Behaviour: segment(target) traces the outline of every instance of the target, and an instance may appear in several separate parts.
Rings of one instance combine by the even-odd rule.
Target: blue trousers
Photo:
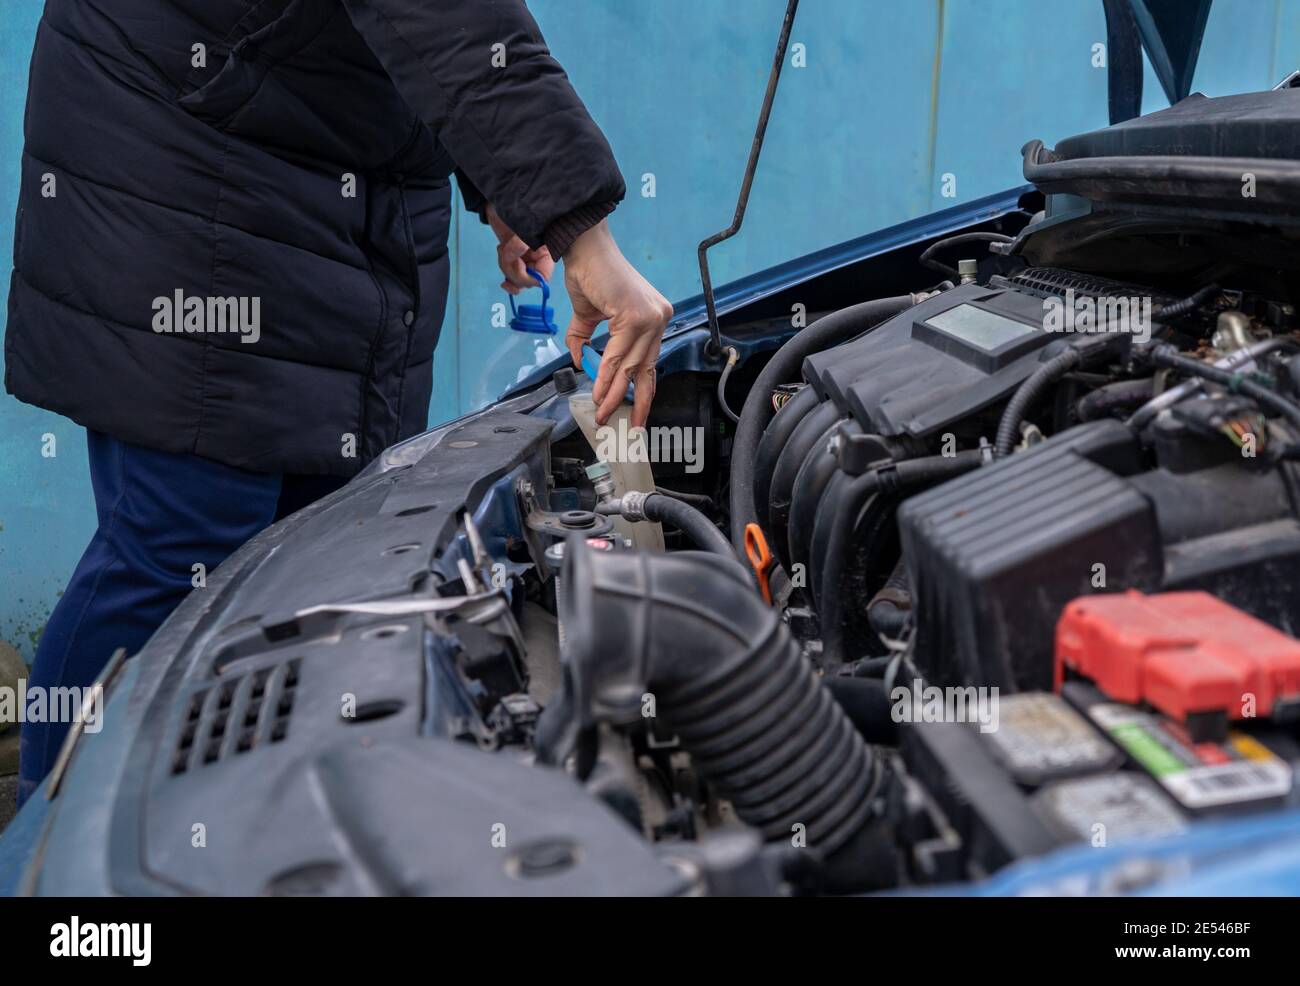
[[[27,687],[85,687],[92,684],[117,647],[136,654],[193,587],[196,572],[209,573],[246,541],[266,527],[343,485],[343,478],[253,473],[192,455],[161,452],[126,444],[98,432],[88,432],[89,461],[98,525],[40,639]],[[53,764],[71,723],[23,723],[20,739],[19,806],[34,792]]]

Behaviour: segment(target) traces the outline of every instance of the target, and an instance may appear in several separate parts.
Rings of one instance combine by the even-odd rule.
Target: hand
[[[564,255],[565,283],[574,312],[565,339],[575,366],[580,368],[583,345],[588,342],[600,322],[608,319],[610,338],[604,350],[592,397],[597,409],[596,422],[604,425],[625,396],[628,381],[636,384],[631,424],[635,427],[645,427],[655,390],[655,371],[664,329],[674,312],[667,300],[634,269],[619,250],[605,220],[577,237]]]
[[[531,267],[543,275],[549,283],[553,277],[555,263],[546,247],[531,248],[515,234],[496,212],[493,206],[489,204],[486,210],[487,221],[498,239],[498,264],[504,276],[501,287],[512,295],[518,295],[524,290],[538,286],[537,281],[527,274],[526,268]]]

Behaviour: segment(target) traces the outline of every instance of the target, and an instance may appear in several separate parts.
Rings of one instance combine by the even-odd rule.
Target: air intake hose
[[[754,593],[747,573],[733,560],[711,553],[597,552],[575,537],[566,545],[564,622],[567,644],[564,690],[543,714],[536,739],[539,761],[559,763],[577,746],[577,737],[598,722],[632,723],[642,716],[649,695],[655,710],[717,792],[731,802],[739,816],[770,841],[788,841],[800,835],[828,856],[847,844],[875,818],[874,804],[885,770],[801,653],[782,619]]]

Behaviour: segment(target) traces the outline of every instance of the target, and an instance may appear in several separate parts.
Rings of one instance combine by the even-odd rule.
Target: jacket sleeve
[[[523,0],[342,0],[354,24],[412,109],[427,123],[452,156],[467,180],[529,246],[543,245],[553,224],[561,228],[573,218],[610,211],[626,190],[609,145],[548,49]]]
[[[481,221],[487,223],[487,218],[485,212],[488,202],[486,198],[469,177],[462,168],[456,167],[455,176],[466,208],[470,211],[478,214]]]

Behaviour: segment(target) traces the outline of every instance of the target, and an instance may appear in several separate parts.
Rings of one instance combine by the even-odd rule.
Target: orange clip
[[[769,580],[769,574],[773,560],[762,530],[757,523],[748,523],[745,529],[745,550],[758,582],[763,597],[768,606],[773,603]]]

